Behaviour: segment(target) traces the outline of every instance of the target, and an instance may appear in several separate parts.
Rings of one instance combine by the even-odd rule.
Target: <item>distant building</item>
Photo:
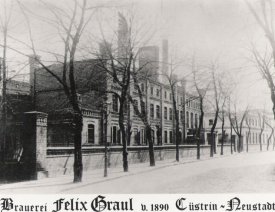
[[[241,146],[244,151],[246,147],[246,142],[248,145],[255,146],[255,145],[259,146],[260,138],[261,134],[261,140],[264,147],[269,143],[270,147],[274,142],[274,138],[271,129],[275,127],[275,123],[273,117],[273,115],[266,112],[262,110],[250,110],[246,116],[245,120],[243,121],[242,136]],[[208,144],[210,144],[210,131],[214,121],[214,113],[206,113],[205,115],[204,124],[207,141]],[[231,127],[228,115],[225,116],[224,133],[224,142],[228,144],[231,142],[230,131],[231,133]],[[221,144],[222,134],[222,128],[221,123],[222,125],[221,119],[218,118],[218,121],[215,129],[215,133],[217,144]],[[233,128],[232,131],[232,141],[236,144],[241,141],[238,141],[238,137]],[[265,123],[263,124],[262,116],[264,116]],[[260,133],[262,129],[262,134]],[[242,115],[240,112],[240,116]]]

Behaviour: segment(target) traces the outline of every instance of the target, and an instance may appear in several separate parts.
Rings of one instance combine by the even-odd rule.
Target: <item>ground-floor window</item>
[[[167,145],[168,141],[168,135],[167,131],[164,131],[164,141]]]
[[[171,130],[169,133],[170,143],[173,143],[173,132]]]
[[[95,128],[94,124],[88,124],[88,143],[94,144],[95,142]]]
[[[121,140],[120,131],[117,126],[113,126],[111,129],[112,133],[111,131],[112,138],[112,140],[111,138],[113,144],[118,144],[122,143],[119,141]]]

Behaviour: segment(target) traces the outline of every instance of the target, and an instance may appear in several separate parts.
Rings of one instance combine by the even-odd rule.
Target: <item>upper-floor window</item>
[[[180,118],[183,122],[184,118],[183,115],[184,115],[182,110],[181,112],[180,110]]]
[[[158,88],[156,91],[156,96],[159,97],[160,95],[160,90]]]
[[[167,99],[167,91],[165,91],[164,94],[164,98]]]
[[[209,126],[212,126],[213,124],[213,119],[209,119]]]
[[[118,99],[116,95],[114,94],[112,98],[112,107],[114,112],[118,112]]]
[[[154,88],[152,87],[150,88],[151,92],[152,97],[154,94]]]
[[[134,109],[134,114],[137,115],[137,112],[135,108],[138,108],[138,100],[134,99],[133,102],[134,107],[133,105]]]
[[[158,105],[156,105],[156,118],[160,118],[160,106]]]
[[[194,115],[195,114],[191,113],[191,119],[190,117],[191,121],[191,127],[193,130],[194,126]]]
[[[167,107],[164,107],[164,119],[167,120]]]
[[[170,92],[169,96],[170,102],[172,99],[172,94]]]
[[[199,127],[198,126],[198,119],[196,118],[198,118],[196,113],[195,116],[195,128]]]
[[[144,92],[145,91],[144,84],[145,83],[141,83],[141,91]]]
[[[154,105],[152,104],[150,104],[150,117],[153,118],[154,118]]]
[[[172,109],[172,108],[169,108],[169,120],[172,120],[172,114],[173,116]]]
[[[82,101],[82,95],[78,93],[77,94],[77,99],[80,104]]]

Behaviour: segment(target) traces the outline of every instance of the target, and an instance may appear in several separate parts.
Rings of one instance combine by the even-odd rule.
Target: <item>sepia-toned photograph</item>
[[[275,4],[274,0],[59,0],[0,0],[0,194],[190,194],[275,193]],[[129,199],[127,211],[132,209],[132,199]],[[179,199],[177,204],[182,205],[183,199]],[[142,206],[144,212],[148,209]],[[164,205],[161,210],[166,210]]]

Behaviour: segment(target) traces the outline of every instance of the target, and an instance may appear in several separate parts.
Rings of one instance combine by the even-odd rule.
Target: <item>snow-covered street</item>
[[[231,156],[226,156],[198,161],[181,162],[177,163],[173,161],[166,161],[160,162],[153,168],[146,164],[131,165],[129,173],[123,173],[121,168],[109,169],[109,177],[103,178],[103,170],[96,170],[92,173],[84,173],[84,178],[82,183],[76,184],[72,184],[72,176],[65,176],[54,178],[41,179],[42,180],[0,185],[0,193],[71,193],[80,193],[84,194],[93,193],[232,193],[269,192],[275,192],[275,152],[266,152],[258,153],[244,153]]]

